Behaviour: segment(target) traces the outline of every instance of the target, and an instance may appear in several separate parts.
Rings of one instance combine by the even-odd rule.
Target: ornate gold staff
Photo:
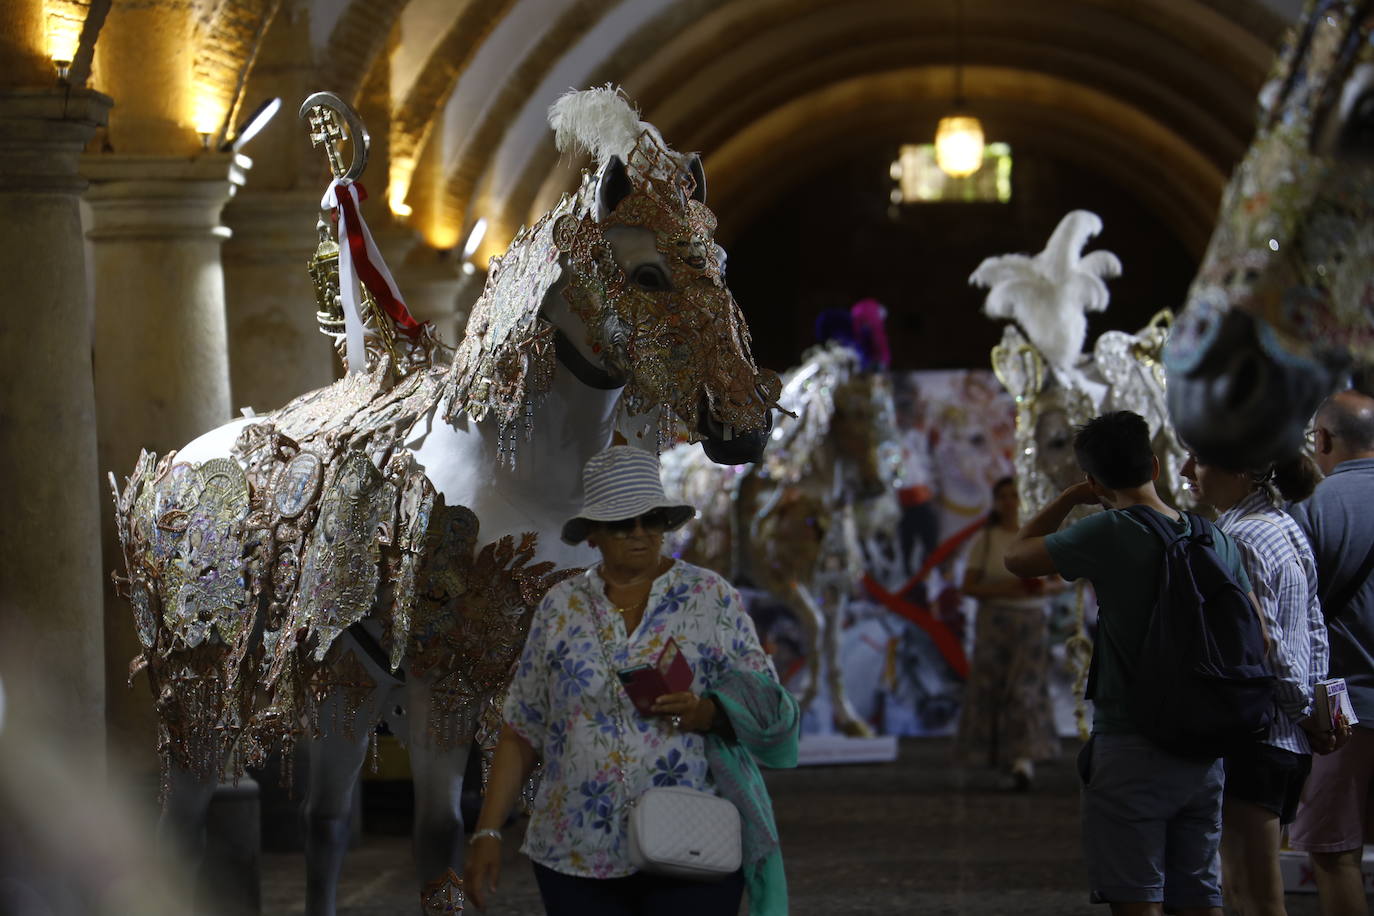
[[[331,173],[335,179],[352,183],[357,180],[366,168],[370,146],[370,137],[358,114],[333,92],[315,92],[304,101],[299,110],[299,118],[306,124],[313,147],[324,147]],[[338,276],[339,246],[323,216],[316,224],[319,241],[315,253],[307,264],[316,292],[318,309],[316,315],[321,332],[335,339],[336,349],[346,366],[346,330]],[[404,365],[396,346],[395,330],[365,285],[360,284],[360,318],[365,328],[375,333],[390,356],[393,368],[399,372]],[[351,157],[346,169],[341,148],[346,141],[351,145]]]

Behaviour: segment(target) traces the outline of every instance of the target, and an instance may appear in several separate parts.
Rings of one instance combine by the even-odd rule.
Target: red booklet
[[[648,714],[655,700],[665,694],[690,690],[694,676],[690,665],[673,639],[669,638],[654,664],[644,664],[620,670],[616,673],[639,713]]]

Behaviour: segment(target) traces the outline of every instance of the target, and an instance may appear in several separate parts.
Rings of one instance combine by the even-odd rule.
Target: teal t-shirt
[[[1093,732],[1104,734],[1134,734],[1137,730],[1129,718],[1125,702],[1133,665],[1143,643],[1156,598],[1164,545],[1156,534],[1123,510],[1104,510],[1047,537],[1045,543],[1060,575],[1067,580],[1086,578],[1093,583],[1099,607],[1095,652],[1099,654],[1095,694]],[[1242,567],[1239,553],[1232,539],[1214,527],[1216,552],[1246,591],[1252,588]],[[1190,533],[1190,525],[1183,514],[1177,522],[1160,515],[1178,533]]]

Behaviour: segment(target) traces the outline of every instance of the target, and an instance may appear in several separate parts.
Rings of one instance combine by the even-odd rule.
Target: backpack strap
[[[1085,684],[1084,693],[1084,699],[1089,700],[1094,700],[1097,682],[1099,666],[1098,661],[1099,655],[1098,646],[1094,645],[1090,658],[1090,662]]]
[[[1166,548],[1170,545],[1189,536],[1178,532],[1166,523],[1162,515],[1142,505],[1133,505],[1122,510],[1154,532],[1164,543]],[[1084,699],[1094,699],[1097,683],[1101,645],[1095,645],[1091,658],[1084,691]],[[1205,530],[1198,523],[1190,519],[1190,534],[1195,535]],[[1097,642],[1104,642],[1105,634],[1099,624]]]
[[[1142,505],[1134,505],[1122,510],[1141,523],[1163,540],[1166,547],[1188,536],[1175,530],[1167,523],[1162,515],[1151,509]],[[1195,535],[1205,530],[1199,527],[1192,519],[1197,517],[1189,513],[1180,513],[1190,518],[1191,532]]]
[[[1180,510],[1180,514],[1186,517],[1189,523],[1190,533],[1189,538],[1203,538],[1205,543],[1214,546],[1215,542],[1216,527],[1213,523],[1196,513]]]

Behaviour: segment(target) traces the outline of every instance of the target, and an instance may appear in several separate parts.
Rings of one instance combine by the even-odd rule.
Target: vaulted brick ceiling
[[[403,185],[414,223],[438,245],[454,244],[480,216],[492,224],[482,253],[499,253],[519,225],[538,215],[573,181],[576,164],[560,161],[543,121],[547,104],[564,88],[613,81],[623,85],[676,147],[702,149],[725,234],[799,181],[822,170],[851,144],[904,129],[914,138],[927,136],[952,101],[954,65],[962,65],[967,100],[1016,130],[1051,132],[1062,148],[1119,176],[1125,192],[1139,196],[1195,252],[1204,244],[1219,191],[1249,137],[1253,100],[1293,4],[1244,0],[961,0],[583,0],[574,3],[539,0],[415,0],[394,11],[395,36],[389,53],[393,176]],[[382,48],[376,27],[367,39]]]

